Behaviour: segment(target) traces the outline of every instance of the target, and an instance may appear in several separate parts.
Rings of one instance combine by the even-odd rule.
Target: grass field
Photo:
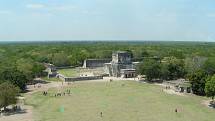
[[[81,75],[86,75],[90,76],[95,75],[99,75],[104,74],[103,68],[88,69],[80,68],[82,69],[75,68],[71,68],[73,69],[62,69],[58,70],[59,73],[67,77],[77,77]]]
[[[27,103],[34,106],[34,118],[38,121],[215,121],[215,110],[207,107],[201,104],[202,101],[206,99],[206,98],[195,96],[186,96],[170,95],[163,92],[161,87],[153,85],[134,82],[124,81],[118,81],[110,83],[104,82],[78,82],[67,88],[71,90],[71,96],[54,97],[46,96],[48,97],[42,96],[42,92],[33,94],[28,100],[27,98]],[[50,89],[48,94],[53,94],[57,92],[57,89]],[[64,107],[64,112],[60,111],[60,107]],[[175,113],[175,108],[179,109],[179,113]],[[100,112],[103,112],[103,117],[100,117]]]
[[[52,78],[44,77],[41,79],[46,81],[53,82],[60,82],[63,81],[58,78]]]
[[[79,76],[78,70],[76,69],[61,69],[57,71],[59,72],[59,73],[65,76],[70,77],[75,77]]]

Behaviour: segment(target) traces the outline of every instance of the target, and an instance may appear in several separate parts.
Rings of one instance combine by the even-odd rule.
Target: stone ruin
[[[56,67],[52,64],[48,63],[44,63],[44,65],[46,68],[45,72],[47,72],[48,76],[48,78],[55,77],[56,77],[57,73],[58,75]]]
[[[83,64],[83,68],[94,68],[103,67],[104,65],[104,63],[108,63],[112,60],[110,59],[87,59],[85,60],[84,60]]]
[[[126,51],[117,51],[112,54],[112,61],[109,63],[105,63],[104,65],[104,69],[105,73],[109,75],[109,76],[120,77],[127,78],[131,78],[136,77],[137,73],[136,75],[136,68],[139,63],[140,62],[132,62],[132,58],[131,53],[130,53]]]
[[[100,67],[104,68],[104,75],[112,76],[116,77],[131,78],[136,77],[136,67],[138,66],[139,62],[132,62],[132,57],[131,53],[130,53],[126,51],[117,51],[112,53],[112,59],[89,59],[85,60],[83,64],[83,68],[93,69],[96,68],[100,68]]]

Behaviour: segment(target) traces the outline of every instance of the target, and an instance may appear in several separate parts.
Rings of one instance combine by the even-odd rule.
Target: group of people
[[[65,96],[66,94],[69,95],[71,94],[71,92],[68,88],[65,92],[61,93],[62,92],[56,93],[55,92],[54,97],[61,96]],[[45,96],[49,95],[48,94],[48,92],[47,91],[43,91],[42,95],[43,94]]]
[[[171,89],[171,87],[169,86],[164,87],[167,89]]]
[[[34,84],[34,88],[37,88],[35,87],[40,88],[41,88],[41,84]]]
[[[46,91],[44,91],[43,94],[45,96],[47,96],[48,92]]]
[[[60,93],[58,93],[54,95],[55,97],[60,96],[65,96],[66,94],[69,95],[71,94],[70,90],[66,90],[66,92]]]

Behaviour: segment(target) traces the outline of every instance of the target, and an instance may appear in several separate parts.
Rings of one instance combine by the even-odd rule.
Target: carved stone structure
[[[120,77],[128,78],[135,77],[136,75],[136,67],[138,63],[139,62],[132,62],[131,55],[132,54],[125,51],[117,51],[112,54],[112,61],[109,63],[105,63],[105,65],[104,69],[106,74],[109,74],[109,76]]]
[[[57,69],[56,68],[53,64],[47,63],[44,64],[46,68],[45,72],[49,73],[48,74],[48,78],[55,77],[56,77],[57,73]]]

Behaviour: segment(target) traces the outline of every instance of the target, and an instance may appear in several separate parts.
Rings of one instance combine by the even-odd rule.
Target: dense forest
[[[156,79],[169,80],[181,78],[186,78],[191,82],[194,93],[200,95],[205,95],[205,85],[207,80],[215,79],[211,77],[215,74],[215,43],[205,42],[155,42],[143,41],[145,42],[137,41],[114,41],[116,42],[110,41],[103,42],[93,41],[78,41],[76,42],[4,42],[0,43],[0,83],[7,81],[18,87],[22,90],[25,90],[26,83],[36,77],[43,76],[43,71],[45,68],[43,63],[51,63],[57,66],[81,66],[85,59],[94,58],[111,58],[112,52],[118,50],[131,52],[133,59],[141,62],[140,66],[138,70],[139,74],[146,75],[147,79],[150,80]],[[153,60],[149,58],[154,57],[158,58],[158,60]]]
[[[42,63],[43,62],[49,62],[54,64],[57,66],[62,66],[71,65],[76,66],[82,63],[84,59],[91,58],[111,58],[111,52],[118,50],[124,50],[129,51],[133,53],[133,58],[152,57],[156,56],[160,58],[169,57],[173,56],[179,59],[184,59],[194,57],[204,57],[211,58],[215,57],[215,43],[190,42],[91,42],[84,42],[26,42],[8,43],[4,43],[0,44],[0,57],[1,63],[4,62],[12,63],[21,61],[36,62]]]

